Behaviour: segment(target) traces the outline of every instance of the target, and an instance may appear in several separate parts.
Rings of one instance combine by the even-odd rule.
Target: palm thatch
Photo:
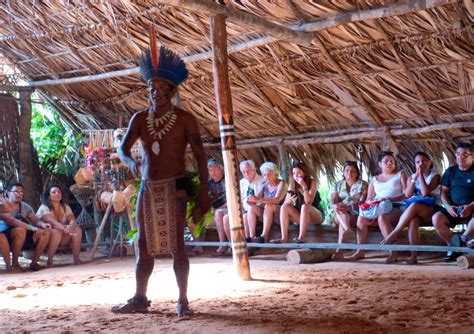
[[[36,2],[17,0],[3,3],[0,14],[0,43],[3,56],[19,68],[31,85],[56,107],[67,121],[77,130],[120,127],[137,111],[147,107],[147,90],[137,71],[138,57],[147,45],[149,26],[155,25],[161,43],[185,57],[191,76],[180,91],[183,107],[193,113],[202,124],[202,137],[211,155],[219,152],[219,133],[212,75],[211,44],[209,38],[209,17],[219,13],[227,15],[230,77],[236,132],[239,145],[239,158],[279,160],[278,146],[284,145],[291,156],[308,162],[331,177],[342,160],[358,158],[374,170],[373,156],[383,148],[398,150],[405,166],[411,165],[410,158],[415,151],[424,150],[440,160],[444,151],[450,157],[456,141],[473,141],[474,115],[473,9],[471,1],[364,1],[234,1],[185,0],[175,1],[60,1]]]

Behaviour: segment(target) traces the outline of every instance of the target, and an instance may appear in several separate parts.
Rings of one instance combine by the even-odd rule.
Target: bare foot
[[[344,261],[345,259],[345,258],[342,252],[341,251],[337,251],[333,254],[332,259],[334,261]]]
[[[390,245],[396,242],[397,241],[396,237],[389,235],[388,234],[387,238],[385,238],[379,243],[381,244],[385,244]]]
[[[387,258],[385,262],[387,264],[393,264],[397,262],[397,255],[392,253],[393,254],[390,254]]]
[[[12,273],[21,273],[26,271],[26,269],[25,269],[18,265],[19,266],[11,266],[9,272]]]
[[[417,257],[416,256],[412,256],[406,259],[406,264],[409,265],[414,265],[418,263],[417,261]]]
[[[345,259],[348,261],[354,261],[359,260],[365,258],[365,253],[361,251],[356,251],[355,253]]]
[[[46,268],[52,268],[53,266],[53,261],[49,261],[48,259],[46,266]]]
[[[79,259],[74,259],[73,264],[75,265],[79,265],[84,263]]]

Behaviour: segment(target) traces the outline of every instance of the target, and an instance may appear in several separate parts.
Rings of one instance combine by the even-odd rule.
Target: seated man
[[[250,232],[246,214],[249,209],[248,197],[256,194],[260,192],[263,187],[264,179],[261,175],[257,174],[256,166],[253,160],[245,160],[240,163],[239,167],[243,177],[240,181],[240,196],[242,204],[243,210],[243,223],[245,231],[246,241],[251,243]],[[227,238],[231,240],[229,220],[229,215],[226,214],[224,217],[224,225]]]
[[[1,214],[0,217],[9,227],[5,233],[12,244],[12,267],[18,270],[21,270],[18,260],[21,248],[30,249],[35,249],[34,255],[29,268],[34,271],[41,269],[38,263],[39,258],[46,248],[49,241],[51,226],[41,221],[35,214],[30,205],[23,201],[24,189],[22,183],[14,183],[8,186],[7,193],[9,210],[7,214]]]
[[[208,160],[208,170],[210,178],[208,185],[209,192],[212,202],[212,206],[214,209],[214,222],[215,222],[220,242],[227,242],[228,240],[225,232],[223,218],[227,211],[226,197],[225,182],[223,166],[216,159],[212,158]],[[223,256],[227,250],[227,247],[219,246],[213,256]]]
[[[432,216],[433,224],[439,236],[445,241],[447,245],[460,246],[465,246],[467,242],[474,237],[474,170],[471,145],[467,143],[460,143],[456,149],[456,161],[457,165],[449,167],[445,172],[441,180],[441,202],[444,208]],[[460,236],[452,236],[450,229],[459,224],[468,224],[466,231]],[[454,252],[448,252],[445,261],[454,261],[461,254]]]

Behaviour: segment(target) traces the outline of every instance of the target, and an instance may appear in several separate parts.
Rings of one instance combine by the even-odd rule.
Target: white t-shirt
[[[65,211],[62,206],[60,206],[61,214],[62,217],[57,217],[53,211],[51,211],[49,207],[43,204],[39,208],[36,214],[40,219],[45,215],[47,214],[51,214],[53,218],[57,220],[59,222],[64,225],[68,225],[70,223],[67,218],[68,216],[73,215],[73,213],[69,205],[65,204]]]
[[[254,190],[253,191],[254,196],[255,195],[261,190],[263,186],[264,180],[263,176],[256,174],[256,175],[254,179],[250,184],[249,182],[246,178],[242,178],[240,181],[240,189],[241,201],[243,206],[244,212],[248,212],[249,206],[247,202],[247,199],[250,194],[249,192],[249,188]]]

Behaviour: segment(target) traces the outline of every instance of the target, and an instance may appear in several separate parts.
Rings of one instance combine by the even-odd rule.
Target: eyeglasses
[[[13,193],[18,194],[19,194],[23,195],[24,193],[24,191],[15,191],[17,190],[13,191]]]
[[[466,158],[472,155],[472,154],[465,153],[459,154],[461,153],[456,153],[455,155],[458,159],[459,157],[462,158]]]

